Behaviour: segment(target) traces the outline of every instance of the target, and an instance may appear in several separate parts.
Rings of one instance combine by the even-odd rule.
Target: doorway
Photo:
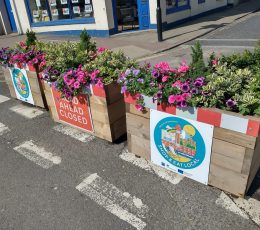
[[[118,32],[123,32],[135,30],[141,30],[148,29],[150,20],[149,17],[149,0],[115,0],[115,5],[114,16],[116,28]]]
[[[13,11],[11,7],[10,0],[4,0],[5,5],[7,12],[9,21],[11,26],[12,32],[17,32],[17,29],[14,17]]]

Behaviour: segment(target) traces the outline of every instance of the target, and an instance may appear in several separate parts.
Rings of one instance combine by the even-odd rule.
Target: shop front
[[[69,35],[78,34],[85,28],[91,36],[102,37],[106,37],[117,33],[126,32],[134,30],[139,30],[156,29],[156,13],[157,1],[153,0],[26,0],[22,1],[18,0],[14,0],[13,5],[16,15],[16,24],[20,26],[19,31],[25,33],[27,29],[31,29],[38,33],[53,33],[59,35]],[[227,6],[227,0],[161,0],[162,18],[164,29],[169,29],[180,23],[203,15],[210,12]]]

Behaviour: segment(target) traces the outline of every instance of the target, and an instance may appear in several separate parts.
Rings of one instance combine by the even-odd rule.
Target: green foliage
[[[81,32],[80,37],[80,41],[77,46],[77,58],[76,56],[77,62],[81,62],[82,64],[87,63],[95,58],[96,52],[96,43],[92,41],[90,36],[85,29]]]
[[[191,51],[192,61],[190,65],[193,70],[192,73],[193,76],[196,77],[201,75],[205,75],[205,74],[207,71],[207,69],[206,69],[203,57],[203,51],[200,43],[198,41],[194,44],[195,45],[191,47]]]
[[[35,32],[31,30],[31,31],[28,29],[27,28],[26,35],[26,45],[29,47],[35,45],[36,45],[37,38]]]
[[[91,62],[86,63],[84,67],[84,69],[88,72],[93,72],[94,70],[98,70],[99,72],[99,77],[101,77],[104,84],[108,84],[112,82],[117,80],[120,74],[126,70],[128,68],[136,65],[136,62],[126,57],[122,51],[114,52],[108,49],[107,49],[97,55],[95,59]]]
[[[255,87],[259,87],[259,81],[248,68],[241,69],[234,67],[228,67],[226,63],[225,65],[217,66],[215,72],[211,74],[206,77],[207,85],[203,86],[204,95],[199,95],[196,97],[194,102],[195,106],[215,107],[226,110],[231,110],[246,115],[250,115],[259,114],[260,101],[259,92],[255,91]],[[228,100],[232,100],[235,102],[235,106],[229,107],[226,104]]]

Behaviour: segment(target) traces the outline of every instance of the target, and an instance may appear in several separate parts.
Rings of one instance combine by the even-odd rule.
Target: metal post
[[[158,42],[162,42],[163,41],[162,28],[162,18],[161,7],[160,0],[157,0],[156,16],[157,22],[157,28]]]

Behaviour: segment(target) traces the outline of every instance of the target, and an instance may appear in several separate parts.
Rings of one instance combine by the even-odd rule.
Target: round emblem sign
[[[28,82],[26,78],[20,69],[16,68],[14,68],[12,72],[13,82],[15,87],[17,91],[20,95],[20,96],[24,98],[28,98],[30,93],[29,92],[29,86]]]
[[[167,117],[158,122],[154,130],[154,138],[155,144],[158,150],[163,157],[171,164],[177,167],[184,169],[190,169],[198,167],[203,161],[205,157],[205,144],[203,139],[201,135],[197,129],[193,125],[187,121],[181,118],[177,117]]]

